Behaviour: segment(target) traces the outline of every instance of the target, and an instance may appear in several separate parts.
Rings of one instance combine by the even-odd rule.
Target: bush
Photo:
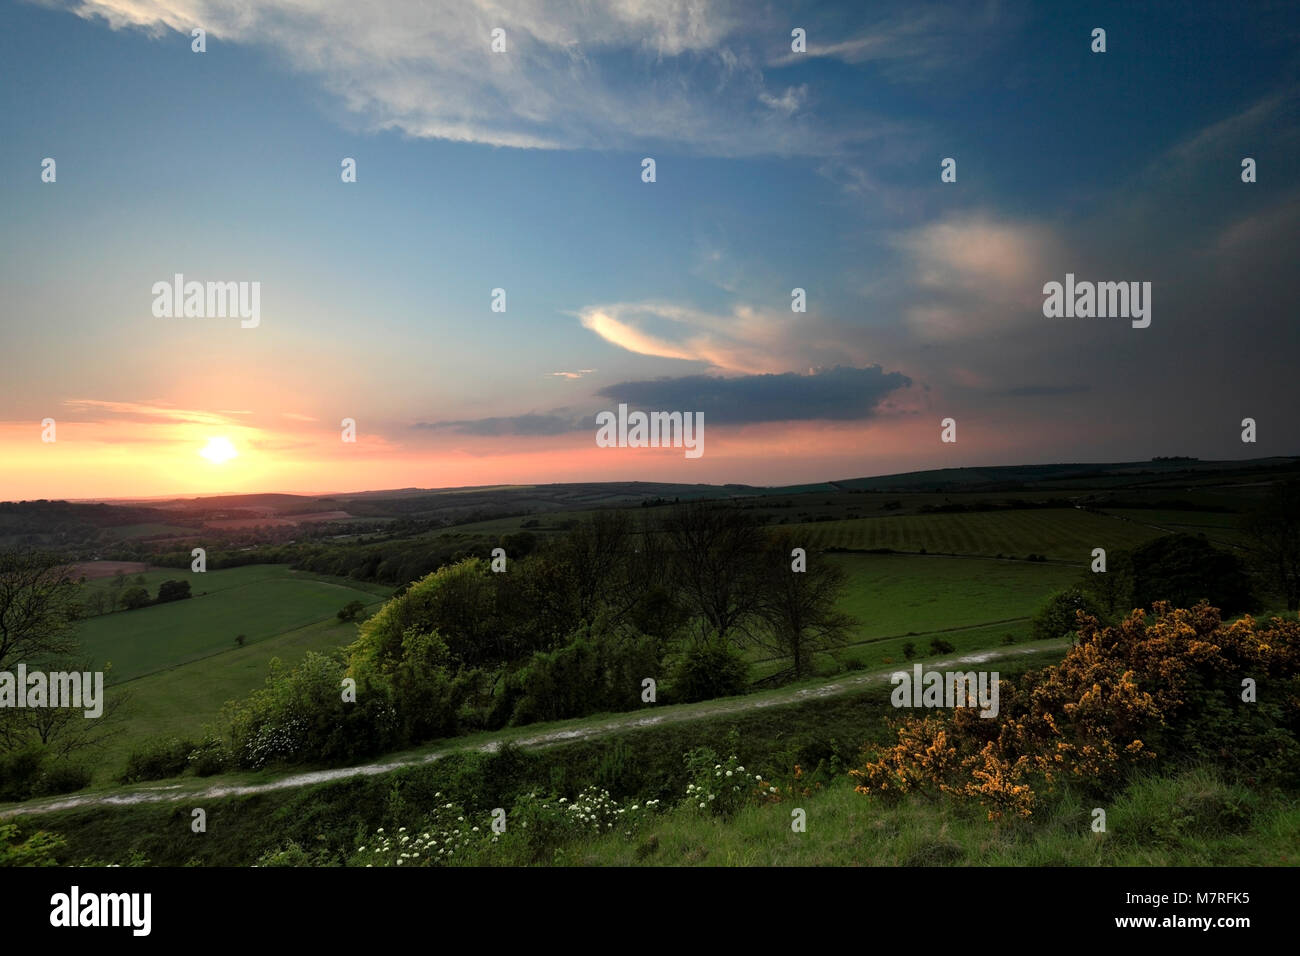
[[[1133,550],[1131,557],[1132,569],[1132,591],[1130,607],[1151,608],[1155,601],[1167,601],[1179,607],[1190,607],[1203,599],[1227,615],[1251,609],[1255,603],[1249,579],[1235,555],[1215,548],[1203,537],[1176,533],[1155,539]]]
[[[1073,639],[1080,626],[1077,614],[1080,610],[1089,616],[1096,617],[1100,615],[1100,609],[1090,596],[1078,587],[1072,587],[1052,595],[1045,604],[1035,615],[1031,623],[1031,640],[1045,640],[1066,637]]]
[[[929,648],[932,655],[952,653],[955,649],[954,645],[947,641],[939,638],[933,638],[930,643]]]
[[[684,757],[690,779],[685,792],[685,804],[699,812],[730,819],[744,805],[755,801],[760,796],[760,788],[767,789],[761,776],[746,769],[734,753],[724,760],[710,747],[701,747],[687,752]]]
[[[191,598],[191,590],[189,581],[169,580],[161,583],[155,603],[159,604]]]
[[[39,830],[24,840],[16,823],[0,820],[0,867],[19,866],[58,866],[55,854],[64,844],[64,840],[58,835]]]
[[[209,735],[187,755],[187,762],[194,770],[197,776],[206,777],[222,772],[231,762],[230,754],[220,740]]]
[[[34,791],[37,795],[56,795],[74,792],[85,788],[90,784],[92,777],[91,771],[84,766],[60,761],[47,766],[38,779]]]
[[[128,610],[137,609],[147,606],[151,603],[148,591],[143,587],[132,587],[123,592],[120,598],[120,602],[123,607]]]
[[[402,658],[391,679],[393,690],[393,707],[401,722],[399,734],[405,740],[416,742],[453,736],[460,731],[460,711],[475,680],[475,674],[453,675],[445,663],[447,656],[445,645],[437,634],[408,634],[403,642]]]
[[[365,606],[360,600],[353,600],[342,607],[337,613],[338,620],[342,622],[348,622],[355,621],[363,611]]]
[[[914,658],[916,653],[915,643],[909,641],[904,644],[903,649],[903,655],[905,659],[910,660]]]
[[[40,776],[45,753],[40,748],[31,747],[22,750],[0,756],[0,800],[9,801],[27,800],[33,793]]]
[[[692,647],[683,654],[672,675],[671,689],[674,701],[691,702],[742,694],[747,689],[749,665],[740,653],[729,647],[706,643]]]
[[[574,637],[566,645],[548,653],[537,652],[515,678],[523,693],[514,710],[512,724],[562,719],[600,712],[626,711],[641,707],[642,680],[659,673],[660,661],[656,640],[644,635],[625,638],[599,633],[595,635]]]
[[[150,742],[145,747],[130,754],[125,771],[119,780],[125,784],[163,779],[181,775],[188,768],[188,756],[195,747],[193,743],[174,738],[161,738]]]
[[[390,684],[381,680],[359,678],[355,702],[344,701],[342,691],[345,668],[339,657],[309,652],[298,666],[287,670],[275,659],[265,685],[245,700],[229,703],[222,713],[229,729],[231,761],[241,768],[258,769],[280,762],[352,763],[398,747],[406,742]]]
[[[1029,817],[1039,796],[1068,780],[1101,798],[1113,793],[1136,768],[1150,764],[1217,767],[1232,784],[1294,786],[1300,779],[1300,694],[1300,623],[1275,618],[1264,626],[1247,617],[1225,625],[1218,611],[1203,603],[1185,611],[1158,601],[1150,618],[1139,608],[1116,626],[1103,628],[1094,617],[1079,621],[1079,640],[1059,664],[1030,672],[1015,683],[1001,681],[1001,710],[994,720],[982,720],[972,708],[959,708],[950,715],[906,719],[899,726],[896,746],[869,748],[865,766],[853,772],[861,792],[895,794],[930,788],[984,803],[992,819],[1008,812]],[[1236,827],[1247,813],[1238,796],[1210,783],[1190,790],[1173,809],[1164,801],[1159,816],[1178,827]],[[1243,701],[1243,682],[1248,678],[1273,689],[1269,695]]]

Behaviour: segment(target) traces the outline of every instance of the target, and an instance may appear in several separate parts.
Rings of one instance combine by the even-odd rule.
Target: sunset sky
[[[626,479],[786,484],[959,465],[1143,459],[1158,455],[1240,458],[1299,453],[1300,12],[1291,4],[1154,3],[1078,4],[925,3],[505,2],[50,0],[0,6],[0,499],[124,497],[251,491],[332,492],[386,488]],[[1124,318],[1044,318],[1042,286],[1069,273],[1081,280],[1152,282],[1152,325],[1137,330]],[[596,448],[594,415],[618,406],[705,414],[705,450]],[[260,282],[260,324],[243,329],[238,318],[155,318],[153,284],[186,280]],[[1258,443],[1241,443],[1242,418],[1258,420]],[[957,420],[957,443],[939,442],[944,417]],[[340,181],[343,157],[357,160],[357,183]],[[206,28],[206,53],[191,52],[191,28]],[[943,158],[956,158],[957,182],[939,181]],[[1106,29],[1106,53],[1090,52],[1092,28]],[[1258,182],[1242,183],[1242,158],[1256,160]],[[793,28],[806,29],[807,52],[791,52]],[[807,312],[791,312],[793,288],[806,289]],[[57,161],[57,182],[41,182],[43,158]],[[642,182],[642,158],[655,158],[657,182]],[[341,441],[342,419],[357,421],[357,442]],[[495,27],[506,31],[506,53],[489,49]],[[490,310],[494,288],[506,290],[506,312]],[[55,419],[57,440],[41,441],[45,418]]]

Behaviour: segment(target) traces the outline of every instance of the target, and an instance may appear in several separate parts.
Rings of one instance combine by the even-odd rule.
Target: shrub
[[[27,800],[33,793],[40,776],[44,759],[44,751],[37,747],[31,747],[0,756],[0,800],[9,801]]]
[[[569,718],[598,712],[631,710],[641,706],[641,681],[659,672],[660,658],[656,640],[644,635],[625,637],[598,633],[573,637],[567,644],[549,653],[536,652],[528,665],[519,672],[516,679],[522,693],[514,711],[512,723],[517,724]]]
[[[401,719],[399,737],[414,742],[453,736],[459,731],[459,712],[474,681],[473,673],[454,676],[445,664],[447,654],[445,645],[437,634],[420,634],[408,633],[403,642],[402,657],[391,679],[393,690],[393,710]]]
[[[298,666],[286,670],[276,658],[264,687],[242,701],[229,703],[222,713],[228,727],[232,760],[239,768],[258,769],[279,762],[351,763],[390,750],[406,742],[391,688],[386,682],[360,678],[355,702],[343,701],[342,686],[345,669],[340,657],[309,652]]]
[[[1081,617],[1078,642],[1059,664],[1029,673],[1015,686],[1001,681],[999,717],[984,721],[972,709],[960,708],[949,717],[912,718],[897,726],[898,744],[869,750],[865,764],[854,772],[860,791],[890,794],[930,788],[983,803],[992,819],[1009,812],[1028,817],[1036,804],[1036,788],[1049,791],[1066,779],[1101,795],[1115,790],[1130,770],[1158,759],[1177,764],[1213,764],[1254,786],[1261,780],[1292,786],[1300,774],[1300,623],[1276,618],[1264,626],[1247,617],[1226,625],[1217,610],[1203,603],[1184,611],[1158,601],[1151,621],[1138,609],[1117,626],[1102,628],[1095,618]],[[1245,678],[1274,688],[1268,699],[1242,701]],[[1228,802],[1215,812],[1221,820],[1241,816]],[[1208,811],[1199,805],[1190,812],[1203,817]]]
[[[904,644],[902,653],[906,660],[910,660],[914,658],[916,653],[915,643],[909,641]]]
[[[128,610],[137,609],[148,606],[151,602],[147,589],[143,587],[133,587],[124,591],[120,598],[120,602],[123,607]]]
[[[701,747],[687,752],[684,757],[690,779],[686,787],[684,803],[697,811],[729,819],[743,806],[756,800],[760,795],[760,787],[764,782],[760,775],[747,770],[736,755],[732,754],[724,760],[711,748]]]
[[[160,604],[178,600],[189,599],[192,595],[189,581],[173,580],[161,582],[155,603]]]
[[[680,659],[672,675],[671,691],[675,700],[691,702],[741,694],[747,689],[749,664],[739,653],[728,647],[711,643],[703,643],[688,649]]]
[[[1253,608],[1254,601],[1249,580],[1236,556],[1216,548],[1203,537],[1184,534],[1175,534],[1157,538],[1133,550],[1131,555],[1132,573],[1132,591],[1130,607],[1150,608],[1155,601],[1167,601],[1177,606],[1189,607],[1203,600],[1227,614],[1232,614]]]
[[[0,820],[0,867],[19,866],[58,866],[55,854],[64,844],[64,840],[60,836],[43,831],[37,831],[24,840],[16,823]]]
[[[932,655],[952,653],[955,649],[954,645],[947,641],[939,638],[933,638],[930,643],[929,648]]]
[[[198,777],[207,777],[221,772],[231,763],[231,756],[220,739],[213,736],[207,736],[188,754],[187,759],[189,766],[193,768]]]
[[[1072,587],[1052,595],[1045,604],[1035,615],[1031,623],[1031,640],[1045,640],[1066,637],[1073,638],[1080,626],[1077,612],[1083,612],[1086,616],[1097,617],[1101,611],[1091,597],[1078,587]]]
[[[365,605],[359,600],[353,600],[342,607],[337,613],[338,620],[342,622],[348,622],[355,621],[364,610]]]
[[[85,788],[91,783],[92,772],[84,766],[63,761],[59,761],[47,766],[37,780],[34,792],[39,795],[56,795],[74,792]]]
[[[188,757],[195,744],[175,738],[160,738],[147,743],[142,749],[132,752],[128,758],[126,768],[120,779],[123,784],[164,779],[182,774],[188,766]]]

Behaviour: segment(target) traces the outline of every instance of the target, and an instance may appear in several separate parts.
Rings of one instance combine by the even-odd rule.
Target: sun
[[[223,464],[238,456],[238,452],[227,437],[213,437],[208,439],[208,444],[198,453],[214,464]]]

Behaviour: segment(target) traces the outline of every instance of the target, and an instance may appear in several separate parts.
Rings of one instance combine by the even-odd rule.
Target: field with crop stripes
[[[810,548],[891,549],[899,551],[1017,557],[1036,554],[1055,560],[1086,564],[1093,548],[1102,547],[1108,551],[1132,548],[1164,533],[1139,523],[1076,509],[1035,509],[967,513],[877,517],[785,525]]]

